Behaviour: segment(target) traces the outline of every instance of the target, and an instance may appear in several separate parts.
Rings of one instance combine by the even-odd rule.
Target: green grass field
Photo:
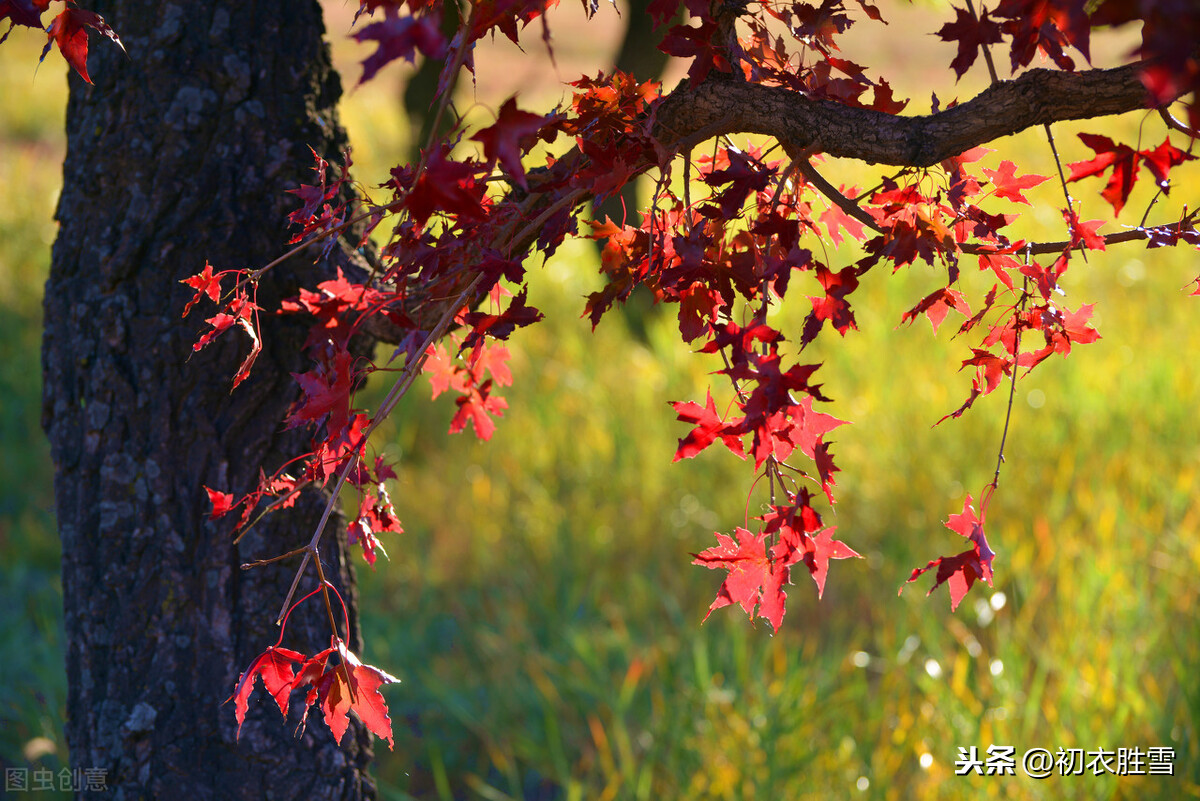
[[[688,563],[721,532],[745,522],[749,470],[722,449],[672,465],[676,441],[686,433],[666,402],[701,398],[715,362],[680,345],[672,313],[649,314],[642,339],[615,313],[590,333],[582,298],[597,285],[594,249],[580,242],[531,274],[531,301],[548,320],[514,336],[509,410],[490,444],[446,434],[453,402],[430,402],[424,381],[398,409],[383,446],[403,461],[393,498],[408,532],[384,544],[392,560],[360,572],[367,659],[404,680],[386,691],[396,735],[396,751],[379,755],[376,773],[386,798],[1172,799],[1200,796],[1200,622],[1200,507],[1200,381],[1192,365],[1200,344],[1199,309],[1182,288],[1200,272],[1194,251],[1115,248],[1072,268],[1066,287],[1071,306],[1094,302],[1101,339],[1019,381],[1001,486],[989,512],[989,540],[997,552],[995,588],[976,587],[953,614],[944,588],[926,599],[929,576],[896,595],[912,568],[961,546],[942,522],[990,480],[1003,423],[1006,392],[984,398],[964,419],[930,427],[965,398],[970,376],[956,371],[968,345],[923,323],[897,328],[902,313],[937,285],[931,270],[870,274],[856,298],[859,332],[814,346],[834,414],[855,423],[835,432],[840,504],[827,520],[866,558],[833,563],[822,602],[806,575],[796,574],[783,629],[776,637],[727,608],[700,625],[721,576]],[[0,48],[0,149],[0,417],[4,448],[0,489],[0,763],[59,770],[68,756],[62,734],[65,682],[49,459],[38,422],[40,294],[48,263],[62,151],[63,68],[50,60],[33,76],[39,44],[15,35]],[[953,774],[959,746],[1034,748],[1175,748],[1174,776],[974,777]],[[343,110],[363,182],[377,183],[408,144],[398,71],[349,94]],[[989,166],[1007,157],[1033,173],[1054,171],[1045,139],[1032,134],[1003,141]],[[1048,239],[1062,236],[1050,181],[1026,229]],[[335,53],[351,85],[364,51],[339,41]],[[1055,131],[1067,161],[1090,156],[1064,125]],[[781,312],[780,325],[799,331],[803,290],[794,289],[799,306]],[[922,64],[943,83],[947,72],[916,60],[903,79],[919,86]],[[1085,220],[1105,213],[1084,183]],[[478,113],[506,88],[481,84]],[[330,8],[335,40],[348,18],[340,6]],[[1138,119],[1121,120],[1116,138],[1137,136]],[[571,58],[569,37],[558,44],[561,63]]]

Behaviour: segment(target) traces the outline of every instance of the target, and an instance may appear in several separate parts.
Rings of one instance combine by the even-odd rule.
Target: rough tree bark
[[[788,88],[749,83],[715,72],[701,84],[677,88],[657,109],[655,133],[661,142],[682,146],[729,133],[763,133],[799,150],[887,165],[926,167],[975,147],[1035,126],[1069,120],[1090,119],[1146,108],[1146,90],[1139,77],[1140,64],[1071,73],[1035,68],[1012,80],[1001,81],[970,100],[932,115],[898,116],[823,100],[812,100]]]
[[[272,516],[235,547],[226,520],[210,523],[204,485],[240,493],[252,487],[260,464],[270,469],[305,449],[304,431],[282,432],[281,420],[295,396],[290,371],[302,371],[303,320],[263,318],[265,346],[250,380],[231,393],[229,380],[249,344],[238,333],[192,355],[201,315],[179,318],[191,290],[178,282],[210,261],[219,268],[263,264],[281,253],[288,238],[284,217],[297,203],[283,191],[311,178],[309,146],[331,159],[345,143],[333,111],[341,90],[322,39],[323,21],[316,0],[110,0],[91,4],[120,33],[130,55],[94,39],[90,87],[72,74],[64,187],[57,214],[61,227],[45,292],[44,425],[53,449],[58,524],[61,532],[69,694],[66,731],[73,767],[106,770],[107,798],[370,798],[375,790],[365,771],[372,752],[369,735],[354,721],[340,749],[322,723],[314,721],[300,737],[257,695],[238,742],[232,706],[223,706],[242,668],[279,636],[273,618],[291,579],[289,563],[243,572],[240,563],[279,554],[308,540],[324,499],[310,496],[289,513]],[[258,294],[265,307],[332,272],[331,266],[298,259],[269,275]],[[330,632],[322,610],[312,601],[292,616],[285,645],[310,653],[328,646]],[[321,551],[327,575],[354,589],[339,532]]]

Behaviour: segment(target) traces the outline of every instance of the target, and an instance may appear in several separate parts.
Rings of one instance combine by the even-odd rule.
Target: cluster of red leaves
[[[978,17],[969,9],[956,9],[956,20],[943,26],[937,33],[944,41],[958,41],[958,52],[950,66],[960,78],[975,61],[981,49],[1008,40],[1011,70],[1015,73],[1019,68],[1028,66],[1039,52],[1054,61],[1062,70],[1073,70],[1076,62],[1065,54],[1065,48],[1073,47],[1089,61],[1091,21],[1087,12],[1085,0],[1003,0],[991,11],[982,6]]]
[[[1012,72],[1029,65],[1037,54],[1047,57],[1063,70],[1075,70],[1075,61],[1065,52],[1072,47],[1090,62],[1090,34],[1093,27],[1141,24],[1141,44],[1129,54],[1143,62],[1142,79],[1149,93],[1148,106],[1163,106],[1190,94],[1188,107],[1189,123],[1193,130],[1200,129],[1200,47],[1200,17],[1192,0],[1107,0],[1097,3],[1086,0],[1002,0],[991,10],[981,5],[978,15],[969,3],[967,8],[955,8],[956,18],[936,32],[944,41],[957,43],[958,51],[950,66],[960,78],[976,61],[982,49],[1007,42]]]
[[[245,332],[251,341],[251,348],[236,372],[233,381],[234,388],[247,378],[262,346],[258,330],[258,314],[260,308],[254,301],[243,284],[239,282],[233,291],[232,295],[219,312],[205,321],[212,328],[201,336],[193,346],[194,351],[201,350],[225,332],[236,326]],[[214,302],[219,300],[221,291],[220,284],[223,276],[238,273],[229,269],[215,274],[208,262],[200,273],[180,281],[196,290],[194,295],[184,308],[183,316],[187,316],[195,305],[206,296]]]
[[[972,496],[968,493],[961,513],[949,516],[945,526],[971,541],[973,547],[952,557],[940,557],[929,562],[925,567],[914,569],[907,583],[913,582],[922,574],[936,567],[936,579],[928,594],[944,583],[948,583],[952,610],[957,608],[975,581],[981,579],[991,586],[993,577],[992,562],[995,555],[988,544],[983,528],[983,516],[975,513]]]
[[[297,196],[302,202],[301,207],[288,215],[288,221],[298,228],[288,243],[305,241],[339,230],[345,223],[346,208],[343,197],[350,182],[349,171],[352,164],[349,151],[345,153],[339,176],[331,182],[328,180],[329,164],[318,154],[310,148],[315,161],[314,169],[318,182],[313,185],[303,185],[288,192]],[[330,237],[326,242],[333,243],[334,239]]]
[[[480,341],[461,362],[452,358],[442,345],[431,346],[424,368],[430,376],[433,399],[449,389],[460,394],[456,399],[457,411],[450,425],[450,433],[460,433],[469,421],[480,439],[489,441],[496,428],[491,416],[502,416],[507,404],[503,398],[492,394],[493,385],[510,386],[513,378],[507,364],[509,352],[505,347]]]
[[[256,678],[261,678],[263,686],[276,702],[282,714],[287,717],[289,699],[292,691],[308,688],[304,701],[305,710],[299,726],[304,727],[310,707],[319,706],[336,742],[342,740],[349,724],[348,713],[353,712],[372,733],[388,742],[389,748],[393,747],[393,735],[387,708],[379,689],[381,685],[400,681],[380,669],[364,664],[336,638],[330,647],[310,657],[279,646],[269,648],[255,659],[242,675],[230,700],[234,700],[239,736],[248,708],[249,697],[253,692]],[[330,665],[330,658],[336,654],[339,659]]]
[[[385,12],[385,19],[364,26],[354,34],[355,40],[361,42],[375,41],[379,48],[363,62],[363,73],[358,83],[369,81],[383,67],[394,60],[401,59],[413,63],[418,52],[430,59],[440,59],[445,56],[448,44],[441,32],[441,9],[427,7],[426,12],[419,16],[411,15],[399,16],[398,9],[399,3],[368,3],[360,8],[359,15],[369,6],[378,7],[382,6]]]
[[[709,616],[713,610],[736,603],[752,618],[763,617],[777,632],[782,623],[787,595],[783,588],[790,583],[790,568],[803,561],[818,588],[818,597],[823,596],[829,560],[859,557],[858,553],[833,537],[836,527],[821,528],[820,517],[810,504],[806,493],[801,492],[792,505],[786,508],[773,506],[768,514],[758,519],[765,524],[758,534],[738,526],[733,537],[717,532],[718,545],[692,556],[696,565],[729,571],[709,609]]]
[[[864,67],[838,55],[840,49],[836,39],[855,24],[855,20],[841,0],[829,0],[818,7],[802,2],[763,5],[764,16],[747,19],[743,24],[748,34],[739,41],[742,59],[741,68],[747,79],[758,83],[788,87],[811,97],[831,100],[848,106],[873,109],[888,114],[897,114],[906,107],[908,100],[895,100],[890,84],[885,78],[875,82],[866,76]],[[882,16],[875,6],[861,1],[857,4],[868,19],[882,23]],[[786,39],[777,32],[781,22],[791,36]],[[862,98],[868,90],[873,90],[870,103]]]
[[[1097,154],[1093,159],[1069,164],[1071,172],[1067,180],[1071,181],[1102,174],[1111,169],[1113,173],[1100,195],[1113,206],[1114,214],[1119,214],[1129,197],[1137,178],[1139,167],[1142,163],[1149,169],[1162,192],[1168,195],[1170,186],[1169,175],[1172,168],[1196,159],[1192,155],[1173,146],[1168,138],[1159,146],[1152,149],[1136,150],[1128,146],[1115,143],[1106,136],[1082,133],[1078,137]]]
[[[379,689],[383,684],[398,683],[398,679],[377,668],[362,663],[335,634],[331,640],[331,647],[309,657],[281,646],[288,617],[284,617],[279,641],[255,658],[241,675],[232,695],[224,702],[234,701],[239,737],[249,706],[249,699],[259,679],[286,719],[292,691],[307,689],[304,699],[304,711],[297,729],[305,727],[310,707],[319,706],[336,742],[342,741],[349,724],[349,713],[353,712],[369,731],[388,742],[389,748],[394,746],[391,723],[386,704]],[[321,590],[317,589],[295,603],[288,613],[305,600]]]
[[[284,425],[312,429],[312,450],[261,476],[257,486],[239,497],[209,488],[215,517],[240,509],[239,527],[260,513],[292,505],[305,486],[323,487],[340,474],[360,495],[359,513],[348,527],[351,541],[361,545],[368,564],[383,550],[379,535],[403,532],[384,483],[395,474],[383,457],[368,458],[366,434],[378,420],[354,407],[353,396],[368,374],[381,369],[352,354],[349,346],[369,318],[382,315],[391,329],[406,332],[395,355],[405,374],[430,371],[436,395],[449,388],[459,394],[450,432],[462,431],[470,423],[480,438],[489,439],[506,404],[494,389],[511,383],[506,349],[493,343],[543,316],[527,303],[527,291],[506,288],[525,283],[524,253],[508,254],[515,233],[531,222],[517,202],[489,190],[489,181],[499,169],[512,185],[529,188],[521,158],[540,143],[553,141],[564,128],[564,114],[536,115],[520,110],[512,99],[501,108],[495,123],[473,134],[485,158],[454,157],[448,142],[434,142],[417,164],[397,167],[385,187],[392,195],[384,205],[365,204],[368,232],[389,215],[398,220],[380,256],[380,272],[353,279],[342,273],[281,303],[280,313],[304,315],[313,322],[304,347],[313,363],[308,371],[293,374],[301,393]],[[473,44],[496,29],[515,38],[514,19],[523,26],[540,15],[548,3],[479,3],[452,43],[440,39],[441,3],[407,2],[363,2],[362,12],[379,12],[384,19],[359,29],[358,39],[378,41],[381,47],[365,65],[367,79],[392,58],[411,58],[415,50],[447,57],[449,68],[469,67]],[[302,203],[288,218],[295,227],[294,242],[324,239],[327,253],[352,218],[348,154],[335,179],[328,163],[314,152],[315,183],[292,190]],[[253,338],[253,348],[234,383],[244,381],[258,349],[258,306],[250,299],[259,274],[249,271],[214,272],[207,264],[204,271],[184,281],[196,291],[185,312],[205,298],[223,304],[197,343],[199,349],[236,324]],[[574,227],[574,217],[566,210],[538,226],[538,245],[548,256]],[[473,299],[461,308],[443,310],[421,300],[454,298],[470,285],[472,298],[487,297],[496,309],[505,297],[512,298],[501,311],[476,311]],[[449,312],[460,331],[458,356],[429,340],[439,315]],[[544,179],[566,193],[570,170],[562,168]],[[238,282],[228,298],[221,298],[221,279],[233,276]]]

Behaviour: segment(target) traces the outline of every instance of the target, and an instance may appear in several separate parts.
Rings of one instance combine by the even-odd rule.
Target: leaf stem
[[[1013,412],[1017,378],[1022,324],[1021,316],[1024,312],[1028,299],[1028,277],[1024,277],[1022,288],[1022,296],[1017,308],[1018,312],[1017,322],[1015,329],[1013,355],[1013,367],[1010,379],[1010,392],[1007,404],[1004,427],[998,453],[997,462],[992,482],[986,487],[980,501],[980,517],[982,518],[998,485],[1002,465],[1005,461],[1004,452]],[[1028,263],[1028,253],[1025,261]]]
[[[328,619],[333,635],[334,642],[348,642],[350,637],[348,617],[347,618],[346,640],[342,641],[337,632],[336,623],[333,614],[328,589],[334,586],[325,578],[323,567],[317,551],[314,556],[315,565],[321,583],[319,588],[321,592]],[[356,694],[349,671],[347,660],[339,653],[339,660],[351,699],[352,704],[357,702]]]
[[[981,47],[990,78],[993,85],[999,83],[999,79],[989,47],[986,43],[982,43]],[[981,21],[975,10],[972,0],[966,0],[966,6],[971,15],[975,18],[976,22]]]
[[[394,408],[416,377],[428,356],[429,346],[444,335],[458,310],[483,278],[480,273],[447,306],[433,330],[429,332],[419,349],[418,355],[407,364],[403,373],[393,386],[381,404],[375,417],[364,431],[360,441],[355,447],[339,474],[324,511],[308,546],[304,548],[305,554],[283,606],[286,610],[310,558],[315,557],[318,545],[341,490],[350,472],[358,463],[358,450]]]
[[[295,549],[284,554],[269,558],[241,564],[241,570],[248,570],[256,567],[263,566],[278,561],[283,560],[300,553],[304,552],[307,548],[303,547]]]

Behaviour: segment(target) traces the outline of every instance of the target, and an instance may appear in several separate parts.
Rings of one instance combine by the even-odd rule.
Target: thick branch
[[[919,117],[901,117],[824,100],[811,100],[792,90],[729,80],[709,80],[695,87],[684,86],[664,99],[658,109],[654,134],[666,145],[683,144],[702,130],[707,137],[735,133],[752,133],[772,136],[787,146],[875,163],[920,167],[929,166],[982,144],[1036,126],[1065,120],[1086,119],[1132,111],[1146,107],[1146,91],[1140,80],[1138,63],[1115,68],[1072,73],[1035,68],[1016,79],[996,84],[968,102],[937,113]]]
[[[654,134],[668,150],[677,150],[704,139],[731,133],[757,133],[777,138],[793,156],[820,153],[875,163],[920,167],[929,166],[982,144],[1032,127],[1065,120],[1093,118],[1145,108],[1146,93],[1139,77],[1139,64],[1109,69],[1075,73],[1038,69],[995,85],[969,101],[936,114],[917,117],[902,117],[821,100],[812,100],[795,91],[718,78],[690,87],[686,82],[662,100],[655,111]],[[404,333],[377,316],[372,318],[371,335],[394,344]],[[530,250],[538,232],[529,227],[506,242],[506,252],[521,253]],[[531,174],[533,202],[527,202],[525,219],[536,217],[552,200],[552,195],[540,196]],[[842,198],[844,210],[877,229],[872,219],[848,199]],[[1110,236],[1112,242],[1146,238],[1146,232],[1132,231]],[[824,193],[835,200],[841,195],[821,179]],[[582,157],[577,148],[558,160],[571,162]],[[571,200],[575,207],[591,199],[580,195]],[[1052,243],[1053,249],[1061,250],[1067,243]],[[815,179],[810,168],[804,172],[811,182]],[[977,252],[974,246],[966,245],[963,252]],[[1032,252],[1049,252],[1040,244]]]

